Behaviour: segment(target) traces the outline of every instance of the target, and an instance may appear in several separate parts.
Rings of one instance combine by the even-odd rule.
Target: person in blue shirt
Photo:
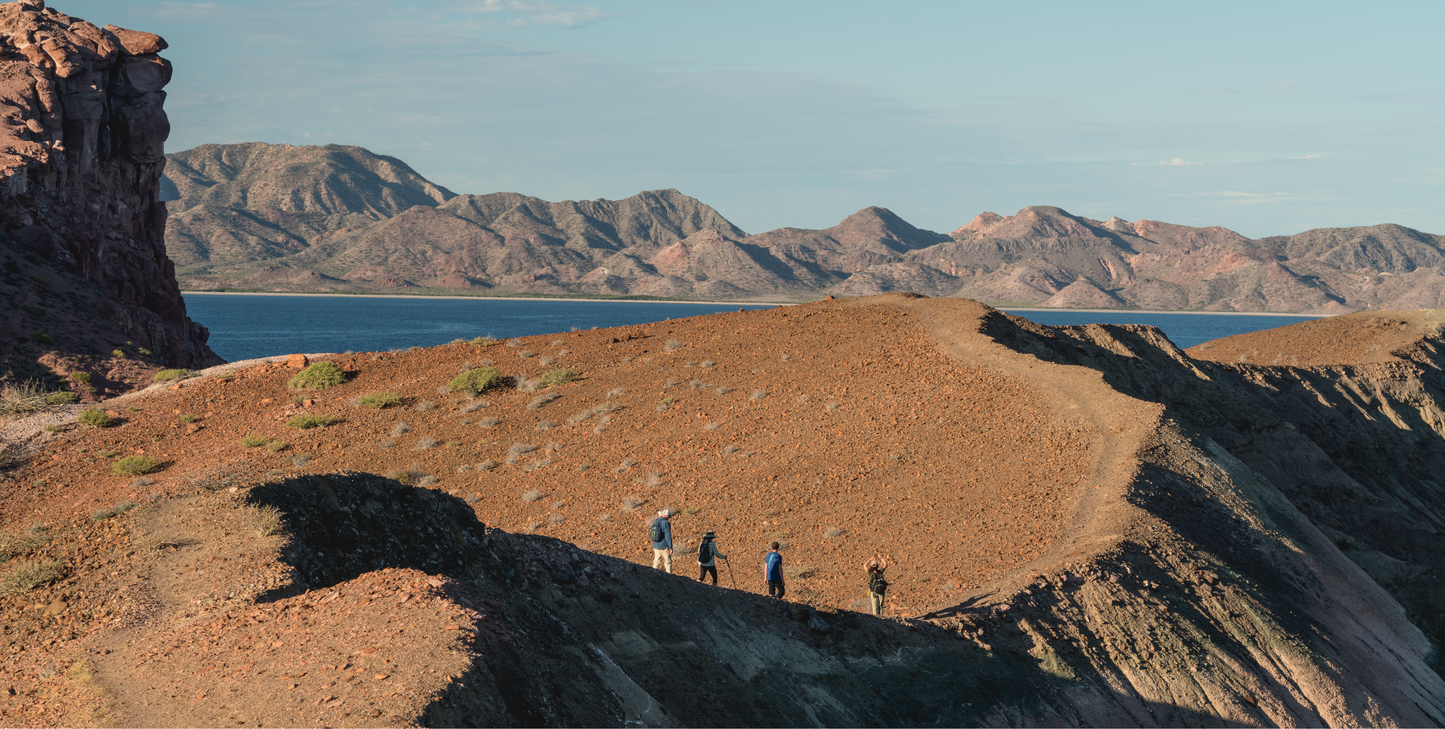
[[[670,520],[671,510],[666,508],[658,512],[658,516],[650,526],[650,536],[654,553],[653,568],[663,568],[667,573],[672,574],[672,562],[673,546]]]
[[[769,596],[784,599],[785,589],[781,564],[783,559],[778,551],[780,547],[779,542],[772,542],[771,547],[772,551],[765,557],[764,574]]]

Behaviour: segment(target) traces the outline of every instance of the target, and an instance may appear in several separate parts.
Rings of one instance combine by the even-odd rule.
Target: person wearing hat
[[[658,512],[657,518],[651,523],[650,532],[654,555],[653,568],[663,568],[667,573],[672,574],[672,562],[673,546],[671,528],[669,517],[673,514],[668,507]]]
[[[876,553],[873,557],[864,563],[865,570],[868,580],[867,592],[872,614],[876,616],[881,616],[884,604],[884,597],[888,584],[883,574],[888,565],[886,559]]]
[[[715,587],[718,583],[718,576],[715,562],[715,558],[727,559],[726,555],[720,553],[714,541],[717,535],[712,531],[708,531],[703,538],[703,542],[699,545],[697,553],[697,560],[700,567],[699,581],[705,581],[707,576],[711,573],[712,583]]]

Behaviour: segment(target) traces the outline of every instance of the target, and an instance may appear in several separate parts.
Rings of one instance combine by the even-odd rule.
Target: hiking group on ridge
[[[663,508],[649,526],[649,535],[653,550],[653,567],[673,574],[672,557],[674,553],[670,508]],[[876,552],[863,565],[867,579],[867,596],[871,613],[876,616],[882,615],[888,582],[884,579],[884,572],[888,566],[888,561]],[[727,556],[721,553],[716,542],[716,533],[710,529],[703,537],[696,556],[699,567],[699,581],[706,581],[710,575],[714,586],[718,584],[716,559],[728,560]],[[779,542],[773,541],[763,563],[764,580],[769,596],[782,600],[786,593]]]

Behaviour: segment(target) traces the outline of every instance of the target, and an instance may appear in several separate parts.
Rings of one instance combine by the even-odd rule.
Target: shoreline
[[[608,298],[485,296],[398,294],[326,293],[183,291],[182,296],[272,296],[347,298],[465,300],[502,301],[550,301],[584,303],[598,302],[727,306],[794,306],[800,302],[746,301],[707,301],[660,299],[618,299]],[[1125,309],[1088,309],[1000,307],[990,305],[993,309],[1010,313],[1061,312],[1111,314],[1140,314],[1291,317],[1300,318],[1327,318],[1339,315],[1283,312],[1259,312]]]
[[[182,296],[198,295],[211,296],[278,296],[341,298],[418,299],[435,300],[537,301],[551,301],[585,303],[609,302],[624,303],[707,305],[735,306],[784,306],[797,305],[797,302],[739,301],[710,301],[655,299],[628,299],[561,297],[527,297],[389,294],[311,293],[275,292],[236,292],[190,291],[181,290]]]

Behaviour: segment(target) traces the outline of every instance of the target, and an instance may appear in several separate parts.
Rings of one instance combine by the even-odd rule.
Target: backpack
[[[662,520],[659,518],[652,523],[650,533],[651,541],[654,543],[658,543],[663,542],[666,536],[665,530],[662,524]]]
[[[883,595],[887,588],[888,584],[884,578],[882,570],[871,572],[869,584],[869,591],[878,595]]]
[[[699,564],[704,564],[712,560],[713,555],[715,551],[715,545],[710,541],[705,540],[698,548],[697,559]]]

